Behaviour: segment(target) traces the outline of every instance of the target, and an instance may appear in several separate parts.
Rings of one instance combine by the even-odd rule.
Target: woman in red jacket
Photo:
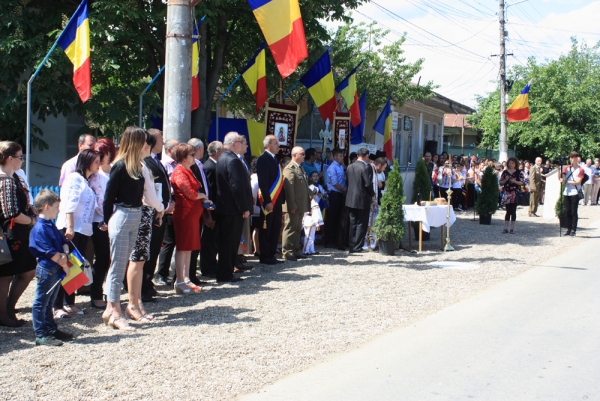
[[[200,291],[200,287],[192,283],[189,278],[189,268],[192,250],[200,250],[200,221],[203,210],[203,202],[210,202],[205,194],[198,192],[202,184],[196,179],[190,167],[195,164],[194,155],[196,151],[194,147],[188,144],[178,144],[171,150],[171,156],[178,164],[174,170],[171,179],[175,201],[175,208],[172,218],[175,231],[176,255],[176,281],[173,285],[177,294],[188,294]]]

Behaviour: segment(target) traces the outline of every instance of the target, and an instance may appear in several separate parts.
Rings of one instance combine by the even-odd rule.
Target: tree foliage
[[[393,169],[390,172],[386,181],[386,186],[377,217],[373,226],[373,231],[379,240],[389,240],[397,242],[401,242],[405,233],[403,205],[405,200],[403,182],[398,163],[398,159],[394,159]]]
[[[415,175],[413,183],[413,193],[411,202],[414,203],[417,201],[418,194],[421,193],[421,199],[425,201],[429,200],[429,197],[432,190],[431,182],[431,178],[428,171],[425,161],[420,157],[415,168]]]
[[[541,63],[531,57],[526,66],[515,66],[508,76],[515,81],[510,98],[511,103],[529,80],[533,79],[529,94],[531,122],[508,123],[507,133],[509,147],[515,146],[531,149],[535,154],[550,157],[563,156],[576,149],[585,157],[600,154],[600,107],[600,42],[591,48],[584,42],[580,44],[573,37],[570,51],[557,59]],[[499,90],[478,98],[477,113],[468,119],[475,127],[484,131],[483,139],[480,145],[484,147],[497,146],[500,127]]]
[[[126,125],[138,124],[139,95],[165,63],[166,5],[162,0],[89,0],[92,79],[92,99],[82,105],[71,83],[73,66],[59,47],[54,51],[32,86],[33,115],[43,121],[48,116],[76,112],[86,116],[86,125],[80,130],[95,130],[96,134],[109,136],[121,132]],[[0,66],[3,72],[0,77],[2,139],[24,140],[26,114],[26,82],[52,45],[79,4],[80,0],[47,0],[43,2],[27,0],[3,0],[0,4],[0,13],[3,17],[0,23]],[[200,27],[200,83],[201,107],[194,112],[192,118],[193,136],[206,138],[211,119],[211,113],[218,90],[229,84],[262,42],[264,38],[246,0],[203,0],[194,10],[197,20],[206,15],[205,21]],[[355,8],[367,0],[299,0],[309,47],[312,52],[329,39],[328,32],[318,19],[349,21],[348,10]],[[164,81],[162,75],[144,98],[144,117],[148,118],[160,111],[164,89]],[[39,127],[33,127],[33,146],[46,147]],[[270,60],[271,91],[280,82]],[[245,102],[249,104],[253,101],[248,93],[242,93]]]

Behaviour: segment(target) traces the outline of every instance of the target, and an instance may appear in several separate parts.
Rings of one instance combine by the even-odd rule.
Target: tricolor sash
[[[271,203],[275,204],[283,188],[284,184],[283,176],[281,166],[277,166],[279,167],[278,172],[276,179],[271,187],[269,191],[270,193]],[[258,197],[262,208],[264,208],[264,200],[261,193],[259,188]]]

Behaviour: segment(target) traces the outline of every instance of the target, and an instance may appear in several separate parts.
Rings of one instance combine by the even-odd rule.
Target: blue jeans
[[[63,270],[59,267],[48,269],[37,265],[36,270],[37,286],[32,308],[32,322],[36,338],[41,338],[52,334],[57,331],[57,326],[54,320],[52,309],[61,285],[57,285],[47,294],[48,291],[59,281]]]

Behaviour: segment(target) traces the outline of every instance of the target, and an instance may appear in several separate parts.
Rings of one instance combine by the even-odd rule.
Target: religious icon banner
[[[265,135],[273,135],[279,140],[280,149],[277,156],[280,161],[285,156],[291,157],[291,151],[295,144],[297,130],[298,112],[299,114],[298,106],[272,103],[268,103],[266,110],[265,125],[266,131]]]
[[[349,165],[350,143],[350,134],[351,130],[350,119],[350,113],[344,112],[336,112],[334,115],[334,120],[333,135],[332,133],[334,147],[339,148],[344,151],[344,160],[347,166]]]

